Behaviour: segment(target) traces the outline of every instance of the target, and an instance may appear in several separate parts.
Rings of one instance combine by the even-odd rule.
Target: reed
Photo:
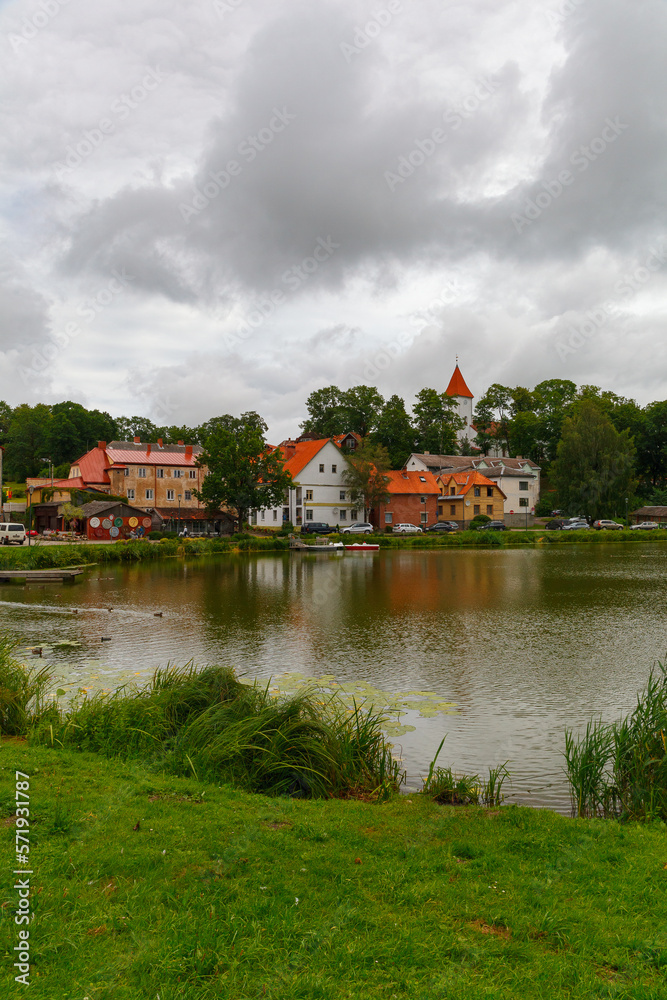
[[[5,637],[0,637],[0,734],[14,736],[25,735],[30,725],[44,714],[47,695],[52,686],[52,675],[47,664],[37,668],[23,666],[15,660],[14,655],[17,644]]]
[[[423,787],[421,793],[442,804],[459,805],[474,805],[497,806],[505,799],[502,790],[505,781],[511,777],[506,763],[489,769],[489,776],[487,780],[482,779],[479,774],[467,775],[454,772],[450,767],[436,767],[437,761],[445,741],[444,736],[430,765],[427,778],[423,780]]]

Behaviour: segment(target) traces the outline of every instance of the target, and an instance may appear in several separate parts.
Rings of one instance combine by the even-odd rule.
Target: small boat
[[[328,542],[326,543],[318,543],[311,545],[305,545],[297,551],[305,552],[343,552],[345,547],[342,542]]]
[[[359,543],[354,543],[356,544],[345,545],[345,549],[349,551],[378,551],[380,547],[379,544]]]

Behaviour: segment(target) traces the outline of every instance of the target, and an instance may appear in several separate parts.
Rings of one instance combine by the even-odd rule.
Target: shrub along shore
[[[323,702],[313,693],[278,699],[220,667],[157,670],[151,683],[62,704],[51,697],[49,667],[28,668],[14,661],[12,643],[0,639],[0,825],[12,867],[18,826],[15,771],[29,775],[29,830],[31,996],[45,1000],[133,1000],[137,997],[184,998],[378,998],[496,998],[617,997],[656,1000],[664,996],[667,961],[667,876],[663,798],[644,797],[658,808],[637,810],[643,824],[610,822],[595,818],[567,819],[545,810],[499,806],[502,775],[497,768],[486,783],[431,764],[422,795],[396,796],[403,775],[372,709],[347,709],[334,697]],[[648,788],[661,747],[654,731],[666,729],[667,682],[663,672],[653,674],[629,726],[639,741],[654,740],[633,767],[632,780]],[[610,797],[596,788],[584,807],[577,776],[586,780],[590,755],[586,738],[579,745],[573,784],[580,813],[595,813]],[[17,928],[11,919],[0,924],[7,997],[24,995],[12,977]],[[11,915],[18,899],[7,881],[1,907]],[[442,802],[492,802],[460,809]],[[633,740],[621,723],[626,754]]]
[[[225,538],[162,539],[158,541],[122,541],[109,544],[75,543],[0,548],[0,569],[33,569],[78,566],[97,563],[138,562],[169,557],[189,557],[247,552],[285,552],[289,550],[289,541],[284,534],[249,535],[241,534]],[[431,550],[461,548],[510,548],[549,545],[591,545],[647,542],[657,544],[667,541],[667,531],[636,531],[626,530],[614,532],[596,531],[567,532],[539,530],[517,531],[463,531],[436,537],[432,534],[397,536],[384,534],[364,536],[361,540],[379,544],[381,549],[414,549]],[[327,539],[350,544],[359,540],[359,536],[331,535]],[[313,536],[297,536],[307,544],[316,544]]]

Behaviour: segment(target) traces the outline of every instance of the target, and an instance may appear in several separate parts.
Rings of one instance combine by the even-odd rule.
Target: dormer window
[[[419,478],[421,483],[422,482],[425,483],[426,481],[425,477],[421,476]]]

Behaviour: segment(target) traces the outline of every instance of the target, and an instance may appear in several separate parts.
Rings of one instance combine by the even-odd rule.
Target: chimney
[[[106,445],[107,445],[106,441],[98,441],[98,449],[101,450],[106,450]]]
[[[185,448],[185,457],[186,461],[188,461],[192,459],[193,450],[193,446],[188,444]]]
[[[423,453],[425,455],[430,455],[430,451],[425,450]]]
[[[157,443],[159,448],[163,449],[163,440],[162,438],[158,438]]]
[[[139,436],[135,436],[134,439],[134,443],[136,444],[140,444],[140,438]]]
[[[284,442],[279,446],[283,453],[286,461],[293,457],[296,453],[296,442],[289,440]]]
[[[182,446],[184,445],[184,441],[182,440],[178,440],[177,443],[178,446]]]
[[[151,453],[151,447],[152,447],[150,443],[148,443],[147,446],[146,457],[149,457]]]

